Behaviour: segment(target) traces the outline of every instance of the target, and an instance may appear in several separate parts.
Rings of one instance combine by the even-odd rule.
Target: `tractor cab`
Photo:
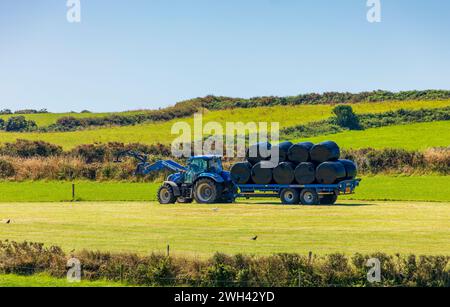
[[[201,174],[206,173],[218,174],[219,175],[223,172],[222,161],[220,156],[196,156],[189,158],[188,163],[187,170],[184,175],[184,183],[193,183],[197,177]]]

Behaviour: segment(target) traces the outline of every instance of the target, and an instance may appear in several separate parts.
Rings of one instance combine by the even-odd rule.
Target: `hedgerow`
[[[219,253],[207,259],[198,259],[178,256],[174,257],[153,253],[148,256],[142,256],[135,254],[115,254],[107,252],[96,252],[84,250],[69,256],[56,246],[46,247],[42,244],[32,243],[0,242],[0,274],[11,274],[30,275],[44,272],[56,277],[65,278],[67,274],[66,262],[69,258],[76,257],[82,265],[82,279],[92,281],[101,279],[125,283],[131,285],[158,286],[263,287],[370,287],[384,286],[405,287],[450,287],[450,256],[387,255],[382,252],[363,255],[358,253],[351,256],[337,253],[328,255],[277,254],[266,256],[245,255],[241,254],[231,256]],[[367,278],[368,269],[366,265],[370,258],[379,259],[381,266],[381,279],[379,283],[370,283]]]

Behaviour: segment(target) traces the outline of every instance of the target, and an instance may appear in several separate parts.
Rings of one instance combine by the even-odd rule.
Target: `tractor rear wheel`
[[[173,204],[175,203],[177,199],[175,195],[174,194],[172,187],[168,185],[163,185],[159,188],[158,192],[157,197],[160,204]]]
[[[300,202],[304,205],[318,205],[319,203],[319,196],[315,189],[304,189],[301,191],[300,198]]]
[[[194,190],[194,197],[197,203],[202,204],[210,204],[217,203],[220,199],[222,195],[222,186],[218,184],[214,181],[210,179],[201,179],[195,183]]]

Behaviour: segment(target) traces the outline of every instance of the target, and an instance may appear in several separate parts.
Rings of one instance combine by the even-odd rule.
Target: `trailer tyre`
[[[283,189],[280,193],[280,198],[283,204],[289,204],[287,205],[298,204],[299,202],[299,194],[298,190],[289,188],[285,188],[287,189]]]
[[[222,195],[222,186],[218,184],[214,181],[210,179],[200,179],[195,183],[194,190],[194,197],[197,203],[202,204],[212,204],[218,202]]]
[[[319,196],[315,189],[303,189],[300,194],[300,202],[304,205],[315,205],[319,204]]]
[[[157,197],[160,204],[173,204],[175,203],[177,199],[175,195],[174,194],[172,187],[168,185],[163,185],[159,188],[158,192]]]
[[[329,195],[322,195],[324,196],[320,199],[320,203],[324,205],[331,205],[335,204],[338,198],[339,197],[335,194],[331,194]]]

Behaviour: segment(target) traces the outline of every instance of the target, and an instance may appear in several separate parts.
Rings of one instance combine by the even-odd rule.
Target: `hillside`
[[[13,142],[17,139],[41,140],[60,145],[65,149],[69,149],[81,144],[116,141],[126,143],[139,142],[148,144],[161,143],[168,144],[175,138],[170,134],[172,125],[181,119],[175,119],[170,121],[149,123],[132,126],[100,128],[69,132],[23,133],[0,132],[0,143]],[[227,121],[256,122],[280,122],[280,127],[283,128],[325,119],[330,117],[334,106],[329,104],[319,105],[278,106],[270,107],[258,107],[253,109],[243,108],[214,111],[204,110],[204,122],[215,121],[225,126]],[[401,109],[440,108],[450,106],[450,100],[439,100],[435,101],[397,101],[370,103],[357,103],[351,105],[356,113],[379,113]],[[429,124],[427,132],[415,131],[419,133],[416,137],[420,144],[413,146],[406,144],[405,148],[421,148],[438,145],[446,146],[450,143],[443,134],[433,136],[434,141],[428,141],[429,134],[432,134],[433,124]],[[57,114],[35,114],[26,116],[48,123],[57,118]],[[391,142],[388,146],[403,147],[402,142],[411,143],[407,140],[400,138],[398,146]],[[446,129],[447,123],[437,124],[436,129]],[[183,120],[191,124],[194,120],[190,117]],[[368,131],[359,132],[361,136],[365,133],[374,134]],[[372,143],[370,138],[365,143]],[[87,117],[89,114],[79,114]],[[333,140],[338,135],[333,135]],[[101,116],[98,112],[95,116]],[[386,127],[388,130],[393,127]],[[377,139],[376,135],[371,136]]]

